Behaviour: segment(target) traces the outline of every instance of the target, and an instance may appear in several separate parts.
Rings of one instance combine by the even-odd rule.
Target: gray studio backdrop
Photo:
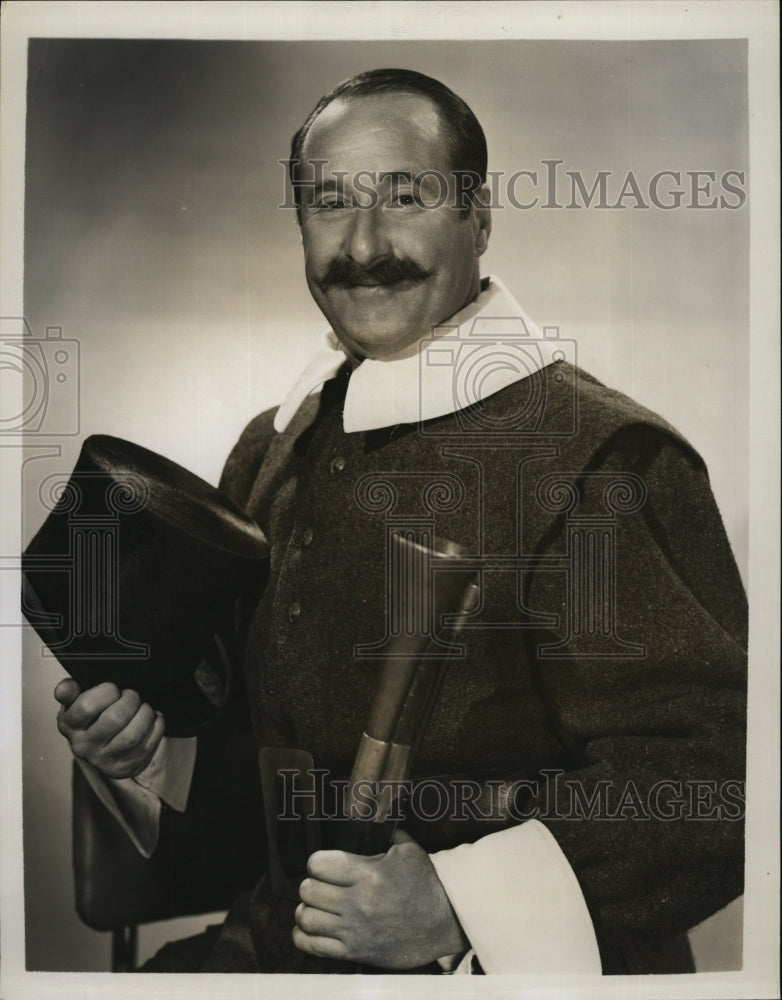
[[[214,482],[228,450],[246,421],[279,400],[317,342],[324,323],[306,290],[294,213],[278,207],[287,198],[283,166],[292,133],[322,93],[354,72],[383,65],[417,69],[443,80],[470,103],[486,131],[501,202],[483,271],[500,275],[533,318],[576,340],[582,367],[666,416],[705,457],[736,556],[746,581],[747,539],[748,189],[746,47],[742,41],[622,42],[194,42],[37,39],[29,47],[25,214],[25,314],[36,339],[59,336],[73,344],[67,389],[52,380],[46,420],[29,440],[23,476],[25,541],[46,516],[37,489],[47,474],[71,469],[85,435],[113,433],[162,452]],[[24,667],[24,837],[28,969],[97,971],[108,967],[108,941],[82,926],[74,912],[70,858],[70,755],[55,726],[54,686],[64,673],[27,631]],[[694,935],[700,968],[736,968],[740,960],[740,907],[736,905]],[[680,207],[642,207],[626,177],[630,170],[647,205],[651,178],[662,170],[681,174]],[[569,170],[591,188],[600,171],[606,171],[607,202],[624,207],[566,207],[572,202]],[[142,936],[142,956],[181,928],[162,927]],[[675,182],[668,174],[659,181],[658,200],[672,205]],[[520,170],[537,171],[537,189],[529,175],[518,176],[510,199],[505,181]],[[694,180],[688,170],[714,173]]]

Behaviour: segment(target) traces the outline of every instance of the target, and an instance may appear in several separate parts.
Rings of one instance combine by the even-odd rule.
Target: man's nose
[[[387,229],[382,207],[378,205],[370,207],[356,207],[353,212],[344,250],[347,256],[363,267],[369,267],[378,261],[392,254],[392,248]]]

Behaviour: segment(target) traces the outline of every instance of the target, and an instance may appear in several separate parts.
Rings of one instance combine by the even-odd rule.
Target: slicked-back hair
[[[300,220],[300,191],[296,182],[296,168],[302,162],[305,143],[310,130],[321,112],[336,99],[348,101],[356,98],[389,93],[421,95],[430,99],[437,109],[448,140],[452,169],[478,178],[480,184],[485,183],[487,167],[487,149],[485,136],[482,127],[466,102],[438,80],[412,70],[398,69],[376,69],[360,73],[341,83],[320,99],[293,137],[288,167],[297,213]]]

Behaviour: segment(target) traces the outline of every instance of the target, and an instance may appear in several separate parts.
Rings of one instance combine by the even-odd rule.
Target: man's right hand
[[[87,761],[105,776],[112,778],[135,777],[148,766],[165,732],[164,716],[142,701],[137,692],[128,689],[121,691],[113,683],[103,683],[83,692],[75,680],[67,677],[56,686],[54,696],[61,706],[57,719],[58,730],[68,739],[74,755]]]

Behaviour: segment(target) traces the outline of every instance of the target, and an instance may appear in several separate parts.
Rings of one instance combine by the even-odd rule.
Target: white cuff
[[[159,834],[159,821],[161,806],[158,796],[144,788],[131,778],[115,779],[106,777],[86,761],[76,758],[81,769],[92,789],[103,805],[120,825],[141,855],[148,859],[156,847]]]
[[[158,844],[161,798],[180,813],[186,806],[195,761],[197,738],[164,737],[147,768],[134,778],[115,779],[104,776],[87,762],[77,758],[82,771],[99,800],[120,825],[141,855],[149,859]]]
[[[164,736],[148,766],[132,780],[155,794],[175,810],[181,812],[185,811],[194,768],[197,746],[197,737],[180,738]]]
[[[600,957],[592,922],[575,874],[552,834],[539,821],[531,820],[524,824],[486,836],[473,844],[466,844],[431,855],[431,860],[468,939],[486,973],[601,973]]]

